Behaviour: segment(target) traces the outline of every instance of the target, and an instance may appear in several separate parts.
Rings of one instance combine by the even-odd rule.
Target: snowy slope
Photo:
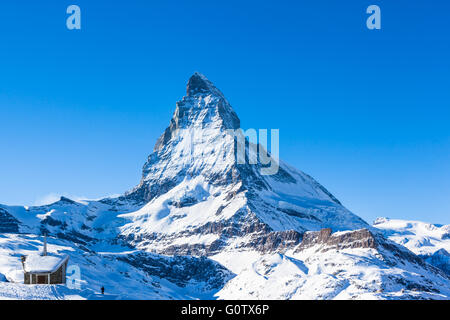
[[[374,227],[382,231],[385,236],[391,240],[402,245],[423,258],[428,262],[442,269],[450,275],[450,225],[439,225],[416,221],[382,218],[378,218],[374,223]]]
[[[284,254],[276,253],[261,255],[250,255],[244,252],[238,253],[222,253],[212,258],[225,265],[229,265],[237,275],[218,292],[216,296],[222,299],[375,299],[448,299],[450,292],[449,278],[432,267],[425,264],[411,253],[400,247],[373,236],[375,240],[374,245],[364,245],[358,234],[370,235],[369,233],[359,230],[346,233],[346,237],[339,238],[339,233],[332,234],[329,239],[334,237],[338,240],[334,246],[330,240],[325,242],[317,241],[312,246],[307,245],[288,251]],[[242,270],[234,265],[238,261],[244,261]]]
[[[49,286],[45,285],[24,285],[20,255],[32,255],[41,251],[43,246],[43,237],[34,235],[22,234],[0,234],[0,274],[4,274],[6,282],[0,280],[0,299],[173,299],[210,299],[217,290],[231,277],[232,273],[212,261],[188,257],[179,257],[175,258],[141,253],[116,245],[103,244],[86,247],[69,241],[52,238],[48,238],[48,248],[50,252],[70,255],[69,266],[74,265],[79,267],[81,272],[80,289],[70,289],[64,285]],[[106,296],[99,295],[99,291],[103,285],[106,290]]]

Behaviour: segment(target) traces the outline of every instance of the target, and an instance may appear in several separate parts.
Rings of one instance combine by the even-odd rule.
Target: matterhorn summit
[[[196,73],[188,80],[186,96],[177,103],[175,112],[169,126],[158,140],[144,167],[141,183],[126,196],[131,199],[145,204],[141,210],[122,217],[132,220],[120,230],[127,240],[141,248],[162,253],[209,255],[227,247],[252,248],[263,251],[271,250],[298,242],[305,231],[331,228],[335,231],[351,230],[368,226],[365,222],[347,210],[322,186],[309,176],[282,163],[275,175],[263,176],[260,172],[261,164],[238,163],[236,154],[237,140],[233,130],[240,129],[240,120],[222,93],[203,75]]]
[[[51,204],[33,207],[0,205],[0,299],[96,299],[98,287],[107,286],[110,299],[448,299],[450,295],[450,280],[447,248],[448,228],[431,226],[425,235],[419,222],[405,231],[402,224],[379,220],[373,227],[348,210],[324,187],[307,174],[288,165],[263,143],[266,139],[255,140],[253,133],[265,131],[241,128],[239,118],[222,92],[202,74],[194,73],[187,83],[186,94],[176,105],[174,114],[167,128],[157,141],[142,170],[142,178],[136,187],[118,197],[95,200],[74,201],[65,197]],[[74,272],[69,282],[77,284],[73,286],[39,287],[24,284],[20,257],[42,251],[45,236],[53,253],[69,255]],[[432,243],[437,252],[421,250],[428,243]],[[406,236],[414,241],[414,246],[404,246]],[[284,137],[281,129],[278,137]]]

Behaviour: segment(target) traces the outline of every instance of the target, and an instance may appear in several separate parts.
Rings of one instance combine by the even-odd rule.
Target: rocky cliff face
[[[241,126],[239,119],[221,92],[207,79],[196,72],[188,81],[186,96],[176,104],[176,109],[168,127],[155,144],[154,151],[149,157],[143,168],[142,179],[139,185],[128,193],[125,197],[146,203],[175,187],[186,177],[202,176],[209,182],[213,184],[224,184],[237,183],[238,177],[237,167],[232,166],[234,154],[230,152],[230,148],[224,148],[224,144],[233,144],[233,137],[227,135],[227,129],[237,129]]]
[[[19,230],[19,221],[10,214],[4,209],[3,210],[0,206],[0,233],[17,233]]]
[[[442,271],[427,263],[414,253],[390,240],[384,238],[381,234],[365,229],[332,233],[331,229],[327,228],[314,232],[305,232],[303,239],[299,245],[294,251],[296,253],[312,248],[318,252],[326,252],[330,250],[358,249],[374,249],[380,251],[386,251],[398,259],[391,259],[386,256],[384,258],[387,263],[393,265],[397,265],[398,260],[406,261],[432,271],[446,277]]]
[[[331,228],[327,228],[314,232],[308,232],[304,234],[303,240],[296,250],[301,251],[311,247],[322,247],[321,251],[324,252],[331,249],[340,250],[350,248],[376,248],[378,244],[373,234],[368,229],[364,229],[353,231],[342,232],[333,234]]]
[[[428,263],[442,270],[443,271],[450,277],[450,253],[448,252],[444,249],[440,249],[429,255],[420,255],[420,257]]]

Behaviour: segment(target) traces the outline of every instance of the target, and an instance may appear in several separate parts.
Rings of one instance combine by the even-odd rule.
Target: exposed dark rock
[[[276,180],[286,183],[296,183],[296,180],[285,170],[280,166],[277,173],[271,176]]]
[[[267,234],[257,235],[252,236],[252,243],[246,246],[252,248],[263,253],[272,252],[283,252],[288,249],[294,247],[300,243],[302,236],[299,232],[292,230],[284,231],[271,232]]]
[[[429,260],[425,260],[429,263],[441,269],[442,270],[450,277],[450,253],[448,252],[444,249],[440,249],[431,256]]]
[[[327,228],[314,232],[306,232],[303,236],[303,240],[295,251],[298,252],[313,247],[317,247],[317,252],[325,252],[331,250],[339,250],[351,248],[369,248],[376,249],[382,255],[384,260],[388,265],[395,266],[402,261],[407,261],[445,277],[449,278],[443,271],[427,263],[420,257],[411,252],[406,248],[386,239],[381,234],[374,234],[367,229],[362,229],[340,233],[333,234],[331,229]]]
[[[222,212],[226,207],[227,206],[222,205],[217,209],[216,214],[216,215],[220,215]]]
[[[213,86],[210,82],[206,80],[198,73],[194,73],[189,80],[186,89],[186,94],[187,96],[191,96],[200,93],[206,93],[210,91],[211,90],[211,86]]]
[[[6,276],[1,273],[0,274],[0,282],[9,282],[6,277]]]
[[[54,226],[59,226],[63,229],[65,229],[67,227],[67,223],[63,222],[60,221],[55,219],[50,216],[47,216],[41,223],[45,225]]]
[[[66,197],[62,196],[59,201],[60,202],[62,202],[68,204],[76,204],[78,203]]]
[[[166,257],[143,253],[138,253],[131,255],[118,257],[118,259],[128,263],[135,267],[144,271],[151,276],[156,276],[160,278],[165,279],[182,287],[193,282],[204,282],[208,290],[221,288],[233,275],[231,272],[216,262],[204,257],[199,258],[182,256]]]
[[[299,244],[302,234],[294,230],[282,231],[274,231],[267,225],[263,223],[252,214],[245,214],[241,215],[237,215],[238,219],[232,219],[221,221],[214,221],[190,230],[185,230],[173,235],[147,234],[130,235],[121,239],[130,245],[145,246],[151,246],[152,242],[163,243],[168,243],[164,249],[154,252],[167,255],[181,255],[208,256],[216,254],[226,247],[231,239],[240,237],[249,239],[237,245],[237,248],[252,249],[263,253],[272,252],[282,252]],[[205,235],[210,234],[218,235],[218,239],[208,244],[189,244],[173,245],[172,242],[176,239],[182,237],[187,237],[199,234]]]
[[[377,248],[377,242],[373,234],[368,229],[362,229],[343,233],[333,234],[331,228],[327,228],[316,232],[307,232],[303,235],[303,239],[299,246],[296,250],[297,252],[315,246],[320,245],[320,250],[323,252],[333,249],[342,250],[340,249],[355,248]]]
[[[430,255],[421,255],[420,257],[428,263],[440,269],[445,272],[449,277],[450,275],[450,255],[445,249],[441,249]]]
[[[442,275],[442,271],[435,268],[425,262],[425,261],[415,254],[407,249],[407,248],[399,245],[394,242],[384,238],[380,235],[377,236],[379,248],[383,248],[389,253],[393,255],[396,259],[393,261],[391,261],[390,256],[384,255],[385,261],[393,266],[398,264],[396,262],[404,260],[411,262],[411,263],[420,265],[421,267],[434,269],[433,270],[438,273]]]
[[[291,216],[293,216],[298,217],[303,219],[314,220],[320,222],[321,222],[321,220],[314,216],[306,213],[302,213],[292,209],[290,209],[279,208],[277,209]]]
[[[0,233],[18,233],[19,231],[19,225],[21,223],[8,212],[2,208],[0,208]]]
[[[176,208],[180,208],[192,206],[198,203],[199,201],[199,200],[193,197],[186,197],[182,199],[181,199],[178,201],[173,202],[172,205],[176,207]]]
[[[75,243],[83,245],[92,244],[96,242],[96,239],[90,237],[74,230],[72,230],[68,232],[58,232],[56,236],[61,239],[67,240],[72,242]]]
[[[132,200],[138,203],[144,204],[150,201],[154,198],[168,192],[170,190],[177,185],[177,181],[171,180],[156,180],[142,181],[140,185],[125,195],[124,199],[128,200]]]

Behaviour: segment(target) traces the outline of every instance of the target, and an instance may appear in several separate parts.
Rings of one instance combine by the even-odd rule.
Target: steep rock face
[[[15,218],[8,212],[4,209],[0,207],[0,233],[15,233],[19,232],[19,221]]]
[[[199,258],[180,256],[170,257],[160,256],[143,253],[136,253],[136,254],[117,257],[120,260],[126,262],[135,267],[145,272],[149,275],[165,279],[181,287],[185,287],[190,284],[191,285],[195,282],[203,284],[205,290],[217,290],[224,286],[225,283],[233,277],[233,274],[219,264],[203,257]]]
[[[301,251],[314,246],[318,246],[322,247],[321,251],[324,252],[331,249],[340,250],[350,248],[377,248],[377,242],[375,237],[368,229],[364,229],[353,231],[340,232],[332,234],[332,230],[329,228],[318,231],[305,233],[302,241],[296,251]]]
[[[228,102],[220,91],[207,79],[203,75],[196,73],[190,79],[187,86],[187,95],[177,102],[175,111],[169,126],[155,144],[154,151],[149,157],[143,168],[142,179],[139,185],[127,194],[127,197],[145,203],[177,186],[185,177],[202,176],[209,182],[213,184],[226,184],[238,182],[236,168],[232,165],[234,156],[231,148],[223,148],[224,144],[233,144],[233,137],[227,134],[227,129],[237,129],[240,125],[240,121]]]
[[[450,253],[449,253],[444,249],[439,249],[439,250],[430,255],[421,255],[420,257],[422,258],[428,263],[442,270],[443,271],[450,277]]]
[[[306,232],[303,237],[302,241],[294,251],[295,254],[313,248],[318,252],[324,253],[330,250],[359,249],[374,249],[381,253],[384,260],[388,265],[395,266],[406,261],[409,263],[414,264],[429,271],[449,279],[441,270],[427,263],[421,258],[406,248],[397,244],[394,242],[384,238],[381,234],[375,233],[367,229],[340,232],[332,233],[331,229],[327,228],[314,232]],[[389,253],[389,255],[382,254]]]

